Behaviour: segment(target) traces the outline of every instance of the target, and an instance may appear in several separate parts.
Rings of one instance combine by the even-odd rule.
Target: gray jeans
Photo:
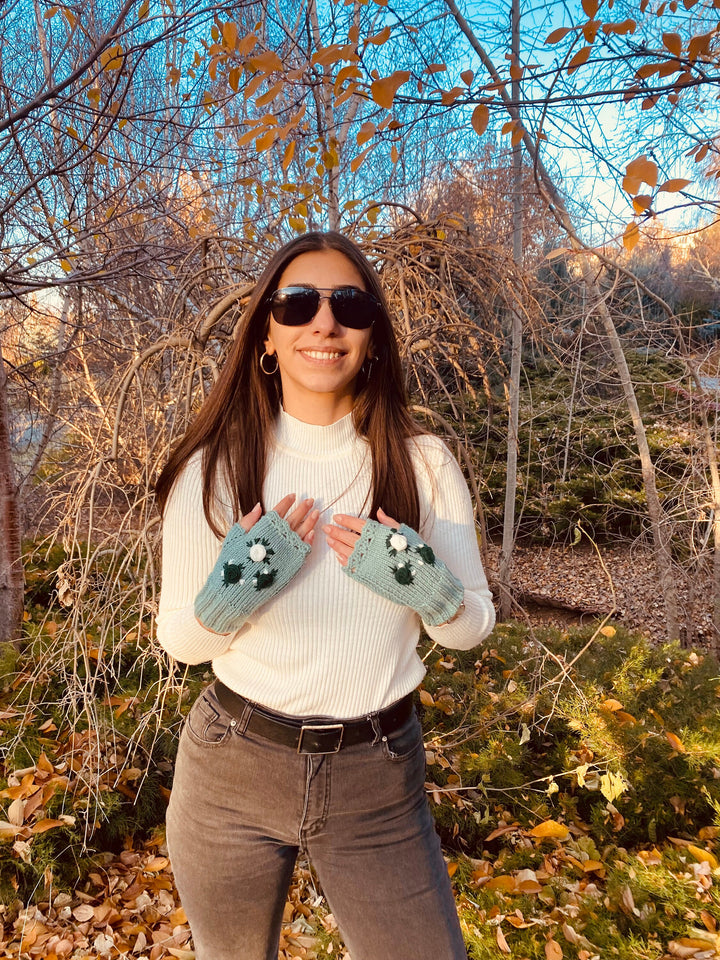
[[[181,737],[167,821],[167,839],[177,887],[193,933],[197,960],[277,960],[283,908],[298,851],[304,847],[310,858],[353,960],[463,960],[467,958],[447,871],[424,790],[425,760],[419,721],[415,715],[385,742],[352,745],[329,755],[299,754],[293,749],[244,732],[219,703],[211,685],[201,695],[191,710]]]

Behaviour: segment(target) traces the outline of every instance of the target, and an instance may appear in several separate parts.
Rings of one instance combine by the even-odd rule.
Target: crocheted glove
[[[425,543],[416,531],[403,524],[397,530],[371,520],[367,520],[344,569],[346,574],[392,602],[413,608],[425,623],[432,626],[446,623],[457,613],[463,600],[463,585],[435,555],[431,547]]]
[[[231,528],[224,540],[219,557],[204,586],[195,599],[194,610],[196,618],[207,628],[218,633],[229,633],[239,628],[253,611],[277,594],[298,572],[311,549],[274,510],[265,514],[247,533],[239,523]]]

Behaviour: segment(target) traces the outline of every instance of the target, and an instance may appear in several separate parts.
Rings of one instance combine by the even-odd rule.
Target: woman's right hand
[[[300,570],[310,551],[319,511],[313,507],[314,501],[308,498],[293,508],[296,498],[289,494],[263,516],[260,503],[230,528],[222,544],[218,558],[203,587],[195,598],[194,607],[195,617],[202,626],[214,633],[227,634],[239,629],[256,609],[268,601],[287,585]]]
[[[272,509],[282,518],[286,520],[293,531],[308,545],[312,544],[315,532],[315,526],[319,517],[319,509],[313,509],[314,499],[303,500],[295,509],[291,509],[297,500],[294,494],[288,494]],[[256,524],[262,515],[262,509],[259,502],[249,513],[240,518],[239,523],[247,533]]]

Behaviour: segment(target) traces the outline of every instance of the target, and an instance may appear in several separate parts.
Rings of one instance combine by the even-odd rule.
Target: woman
[[[157,496],[164,511],[162,590],[157,624],[159,641],[172,656],[187,664],[211,660],[216,679],[193,706],[181,737],[167,824],[168,845],[180,896],[192,929],[198,960],[276,960],[285,897],[299,849],[309,854],[353,960],[456,960],[466,956],[448,875],[425,795],[423,743],[411,696],[425,672],[416,650],[421,621],[432,638],[448,648],[471,649],[493,629],[494,613],[477,546],[472,506],[460,469],[440,439],[422,434],[408,412],[397,345],[377,276],[358,248],[338,233],[310,233],[289,243],[272,258],[247,305],[245,324],[211,394],[160,477]]]

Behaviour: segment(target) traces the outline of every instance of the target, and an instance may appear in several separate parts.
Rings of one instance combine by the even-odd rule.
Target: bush
[[[566,632],[548,631],[531,638],[526,629],[507,622],[497,627],[482,653],[427,650],[429,668],[421,694],[431,779],[436,785],[434,809],[444,842],[456,849],[478,857],[486,848],[488,834],[502,822],[528,826],[551,818],[584,825],[595,844],[640,844],[659,841],[670,835],[693,836],[714,822],[716,805],[720,807],[720,720],[717,707],[720,692],[718,663],[709,655],[670,644],[654,647],[645,639],[617,627],[585,628]]]

